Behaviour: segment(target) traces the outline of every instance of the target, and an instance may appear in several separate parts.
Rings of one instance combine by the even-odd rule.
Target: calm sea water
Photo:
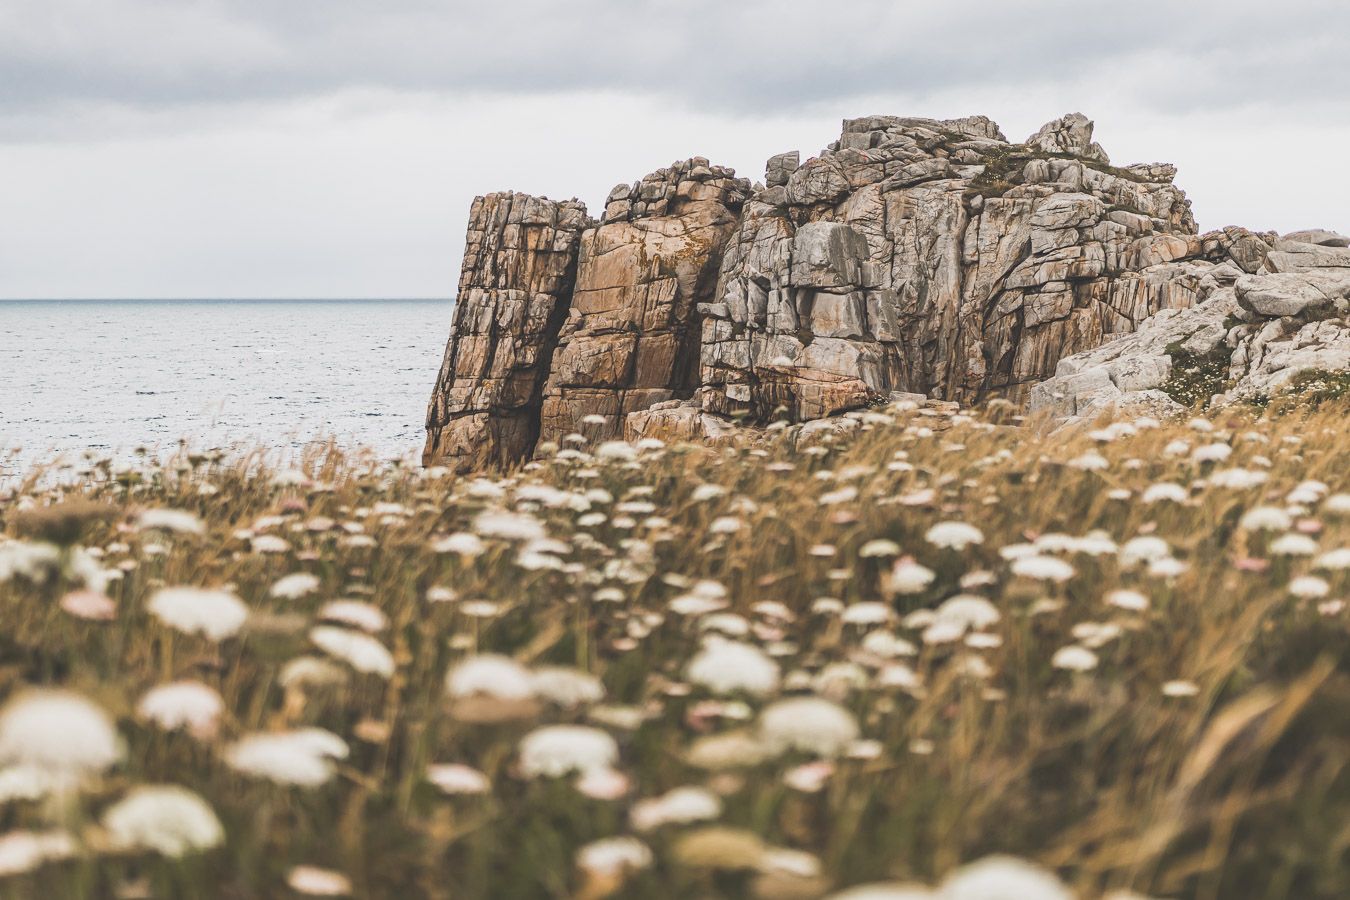
[[[451,324],[451,301],[221,301],[0,301],[0,451],[0,466],[9,473],[59,453],[73,459],[86,449],[123,455],[140,446],[164,452],[184,437],[197,449],[255,443],[286,452],[329,437],[399,456],[421,448],[425,411]]]

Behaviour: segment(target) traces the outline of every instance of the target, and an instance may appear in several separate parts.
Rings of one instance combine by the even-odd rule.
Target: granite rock
[[[584,206],[575,200],[558,202],[517,193],[496,193],[475,199],[471,209],[452,332],[428,409],[424,464],[445,464],[462,470],[513,463],[531,454],[538,436],[543,387],[571,300],[582,230],[591,224]]]
[[[427,459],[467,467],[524,461],[539,441],[556,442],[576,432],[591,441],[620,438],[717,439],[732,422],[808,421],[863,408],[899,392],[966,404],[997,396],[1078,418],[1122,397],[1163,407],[1173,342],[1233,341],[1234,388],[1260,388],[1293,367],[1336,361],[1350,265],[1350,242],[1333,232],[1307,230],[1281,236],[1231,227],[1200,235],[1173,166],[1155,163],[1116,167],[1094,139],[1091,120],[1072,112],[1015,144],[986,116],[941,120],[876,115],[844,121],[841,137],[813,158],[791,151],[770,158],[760,186],[702,158],[686,160],[611,190],[598,223],[579,205],[504,193],[475,200],[453,331],[428,414]],[[1230,316],[1255,330],[1233,334]]]
[[[1030,410],[1043,410],[1057,420],[1086,420],[1109,408],[1154,404],[1154,411],[1170,399],[1175,361],[1180,354],[1211,361],[1219,371],[1221,384],[1209,403],[1266,398],[1284,389],[1295,376],[1308,371],[1344,371],[1350,365],[1350,279],[1335,267],[1321,270],[1241,276],[1232,283],[1215,289],[1194,308],[1163,310],[1142,323],[1137,330],[1094,349],[1061,359],[1054,376],[1031,389]]]

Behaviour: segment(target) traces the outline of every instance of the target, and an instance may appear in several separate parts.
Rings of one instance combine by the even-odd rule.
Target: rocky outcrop
[[[634,185],[620,185],[611,192],[602,222],[582,235],[570,313],[561,331],[544,391],[540,438],[555,441],[576,431],[593,438],[621,437],[627,416],[677,398],[689,399],[697,387],[702,308],[712,301],[723,249],[752,186],[729,170],[696,158],[649,175]]]
[[[1130,330],[1153,311],[1192,304],[1199,284],[1168,266],[1178,260],[1222,253],[1219,241],[1201,240],[1170,165],[1112,169],[1091,139],[1092,123],[1075,114],[1045,126],[1025,144],[1009,144],[992,121],[982,117],[945,121],[877,117],[847,121],[840,142],[748,200],[737,234],[723,264],[717,299],[704,323],[700,406],[707,411],[765,419],[781,411],[793,418],[812,418],[852,408],[897,389],[965,401],[993,394],[1021,399],[1026,387],[1049,374],[1061,355],[1096,345],[1105,334]],[[769,163],[771,177],[785,169],[777,157]]]
[[[530,455],[538,437],[543,385],[550,371],[555,346],[572,301],[579,243],[584,229],[593,224],[578,201],[556,202],[517,193],[497,193],[476,199],[471,209],[464,260],[450,338],[428,411],[424,464],[445,463],[464,469],[514,463]]]
[[[1087,420],[1109,408],[1143,405],[1154,410],[1180,411],[1183,402],[1202,401],[1266,400],[1284,390],[1299,374],[1350,370],[1350,250],[1341,236],[1321,231],[1295,233],[1273,241],[1267,256],[1269,267],[1250,275],[1230,264],[1200,267],[1201,301],[1191,308],[1162,310],[1133,332],[1093,349],[1059,361],[1055,376],[1031,389],[1030,409],[1047,411],[1059,420]]]
[[[965,403],[997,395],[1020,402],[1067,357],[1117,342],[1157,313],[1236,303],[1240,276],[1299,278],[1277,295],[1248,290],[1253,316],[1289,316],[1350,253],[1330,232],[1303,232],[1279,238],[1234,227],[1200,236],[1172,165],[1114,166],[1093,137],[1092,121],[1071,113],[1013,144],[984,116],[947,120],[883,117],[846,120],[840,139],[804,163],[795,151],[771,157],[761,186],[696,157],[613,189],[600,222],[589,221],[581,204],[499,194],[475,201],[451,344],[429,409],[426,459],[466,467],[525,459],[537,444],[580,433],[589,439],[718,437],[733,422],[812,419],[854,409],[901,391]],[[1128,374],[1117,364],[1120,392],[1154,390],[1152,375]]]

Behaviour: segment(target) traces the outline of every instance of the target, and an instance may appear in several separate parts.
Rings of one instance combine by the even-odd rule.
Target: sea
[[[334,441],[345,448],[367,448],[387,457],[413,457],[420,451],[427,405],[449,334],[453,304],[445,300],[0,300],[0,475],[12,477],[58,459],[78,465],[86,454],[124,459],[141,451],[165,456],[185,442],[194,449],[265,447],[278,462],[290,461],[314,442]]]

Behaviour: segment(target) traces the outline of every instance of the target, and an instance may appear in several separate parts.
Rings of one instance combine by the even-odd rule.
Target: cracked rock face
[[[1166,389],[1175,387],[1176,360],[1183,355],[1212,359],[1218,374],[1213,402],[1267,398],[1281,391],[1300,373],[1350,369],[1350,269],[1335,264],[1293,272],[1240,273],[1230,266],[1215,266],[1205,276],[1205,298],[1192,308],[1162,311],[1142,324],[1136,332],[1059,362],[1055,376],[1031,389],[1030,409],[1049,411],[1056,419],[1086,420],[1109,408],[1142,405],[1173,412],[1180,408]],[[1295,236],[1287,236],[1275,246],[1289,246]],[[1350,260],[1350,250],[1340,250]]]
[[[1108,351],[1157,313],[1159,329],[1184,310],[1225,303],[1247,316],[1307,317],[1326,309],[1324,280],[1350,271],[1350,241],[1329,231],[1306,231],[1279,237],[1232,227],[1200,236],[1170,164],[1115,166],[1093,138],[1092,122],[1076,112],[1049,123],[1021,143],[1010,142],[987,117],[939,120],[877,116],[845,121],[841,138],[812,159],[792,150],[769,159],[761,186],[700,158],[684,161],[612,190],[599,223],[588,219],[581,204],[502,193],[475,201],[453,332],[429,410],[426,460],[465,468],[527,459],[539,443],[584,438],[718,438],[735,422],[814,419],[858,408],[901,391],[966,403],[997,395],[1021,402],[1069,356]],[[1123,393],[1155,391],[1165,376],[1155,354],[1098,373],[1094,365],[1060,367],[1062,377],[1084,375]],[[1078,401],[1049,397],[1064,415],[1080,415]],[[1244,290],[1242,276],[1276,279]]]
[[[1094,346],[1106,335],[1129,331],[1158,309],[1189,306],[1197,299],[1199,280],[1177,261],[1225,256],[1225,247],[1244,235],[1200,238],[1170,165],[1112,168],[1092,139],[1092,123],[1077,113],[1050,123],[1023,144],[1010,144],[992,122],[982,117],[943,121],[879,117],[846,121],[840,141],[747,201],[718,282],[718,307],[703,322],[700,404],[705,411],[760,420],[779,414],[808,419],[852,408],[896,390],[965,401],[998,394],[1021,400],[1029,386],[1050,374],[1060,356]],[[771,182],[782,178],[781,157],[773,157],[768,173]]]
[[[691,398],[698,383],[700,308],[712,300],[722,251],[751,185],[728,169],[709,166],[706,160],[694,159],[656,172],[632,186],[620,186],[611,193],[603,222],[582,235],[569,316],[561,330],[543,396],[540,438],[552,442],[579,431],[594,440],[622,437],[627,416],[663,402]]]
[[[542,391],[559,333],[571,303],[579,242],[584,228],[591,224],[583,205],[575,201],[555,202],[518,193],[497,193],[476,199],[471,209],[465,252],[451,335],[428,409],[424,464],[446,464],[461,469],[510,464],[530,455],[537,440]]]

